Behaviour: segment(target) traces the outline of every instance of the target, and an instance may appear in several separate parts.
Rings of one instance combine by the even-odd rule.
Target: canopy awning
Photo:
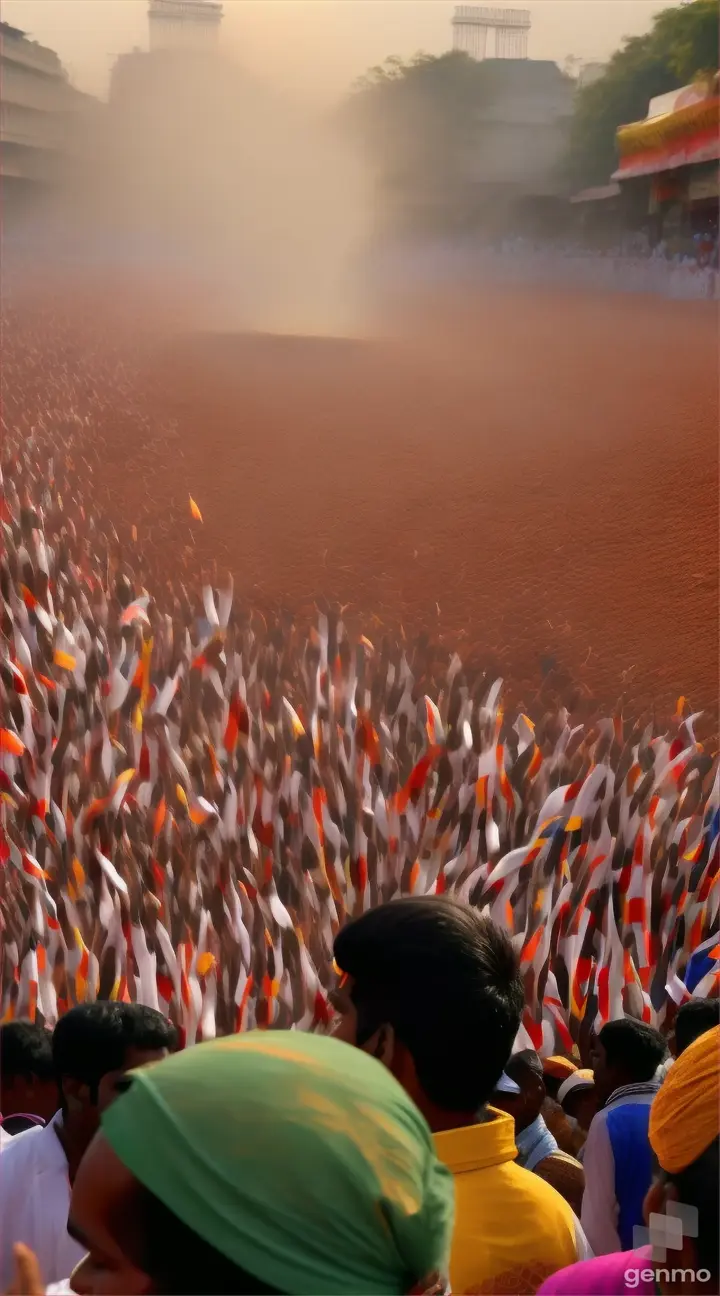
[[[580,204],[584,203],[605,201],[616,197],[620,195],[621,189],[618,183],[614,182],[603,186],[597,186],[585,189],[572,196],[570,200],[571,204]]]
[[[620,128],[617,133],[617,143],[621,162],[612,177],[615,182],[695,164],[720,160],[720,100],[716,84],[708,96],[671,112],[664,113]]]

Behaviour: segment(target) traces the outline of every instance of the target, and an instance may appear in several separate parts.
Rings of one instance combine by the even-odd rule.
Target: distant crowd
[[[577,724],[565,708],[534,717],[504,712],[501,680],[482,677],[428,639],[350,633],[338,608],[326,608],[308,629],[235,603],[231,578],[194,580],[187,565],[162,581],[142,557],[142,535],[123,542],[95,500],[89,458],[94,404],[107,401],[60,332],[54,347],[9,351],[4,373],[0,500],[0,994],[3,1140],[0,1173],[3,1283],[72,1283],[77,1292],[371,1292],[452,1289],[457,1292],[534,1292],[564,1265],[635,1248],[646,1196],[696,1210],[679,1243],[704,1272],[717,1245],[717,998],[720,973],[720,776],[717,753],[696,738],[697,720],[681,697],[668,728],[625,721],[620,713]],[[543,1291],[599,1291],[600,1269]],[[202,520],[202,502],[187,498],[188,549]],[[653,1189],[653,1155],[665,1174]],[[681,1057],[668,1069],[667,1042]]]
[[[541,284],[561,290],[570,287],[625,293],[647,294],[682,300],[717,300],[720,295],[720,273],[718,269],[718,233],[662,239],[653,244],[644,233],[624,237],[601,249],[577,239],[506,238],[492,243],[473,236],[423,240],[406,246],[401,242],[387,250],[381,259],[381,275],[394,283],[409,286],[484,282],[527,286]]]

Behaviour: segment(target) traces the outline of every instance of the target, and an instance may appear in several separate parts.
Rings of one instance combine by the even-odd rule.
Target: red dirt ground
[[[177,437],[136,437],[108,455],[100,472],[111,494],[116,521],[139,526],[140,542],[159,544],[170,561],[192,537],[187,494],[203,509],[204,525],[193,530],[200,557],[231,566],[240,592],[262,606],[282,603],[305,613],[323,596],[350,605],[346,617],[430,630],[464,655],[476,651],[509,680],[512,698],[532,709],[542,688],[572,705],[588,695],[611,707],[622,697],[626,713],[673,704],[679,693],[716,716],[718,688],[718,320],[713,305],[589,294],[557,296],[535,289],[418,304],[407,334],[367,342],[210,335],[169,337],[144,354],[149,410],[177,422]]]

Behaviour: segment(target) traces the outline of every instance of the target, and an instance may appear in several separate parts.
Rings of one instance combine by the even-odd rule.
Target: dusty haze
[[[329,116],[296,99],[267,88],[224,56],[137,54],[120,60],[108,106],[91,117],[70,184],[37,224],[47,258],[70,259],[74,270],[108,270],[156,285],[166,279],[193,292],[195,325],[219,330],[238,329],[337,334],[358,331],[358,261],[370,227],[371,201],[362,166]]]
[[[226,0],[220,40],[225,51],[275,85],[326,102],[342,93],[356,76],[393,53],[407,58],[420,49],[438,55],[451,47],[451,20],[454,0]],[[147,0],[2,0],[3,17],[57,50],[78,85],[94,94],[106,94],[110,68],[119,53],[147,43]],[[562,61],[570,54],[589,61],[607,58],[625,37],[648,30],[654,14],[667,7],[672,0],[522,0],[532,14],[530,57]]]

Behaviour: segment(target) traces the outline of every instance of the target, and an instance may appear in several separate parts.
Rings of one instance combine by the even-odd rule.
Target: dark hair
[[[531,1048],[514,1053],[509,1060],[505,1068],[506,1073],[518,1082],[518,1075],[528,1070],[544,1083],[545,1081],[542,1062],[536,1051]]]
[[[415,897],[390,902],[364,913],[341,930],[334,941],[335,959],[342,971],[353,978],[352,999],[357,1011],[357,1043],[363,1045],[383,1023],[391,1024],[399,1040],[412,1055],[420,1085],[429,1099],[445,1111],[466,1113],[476,1110],[489,1098],[509,1056],[520,1023],[524,1002],[523,987],[511,941],[490,919],[471,908],[448,899]]]
[[[714,1278],[718,1278],[718,1240],[720,1212],[720,1160],[719,1149],[720,1141],[718,1136],[690,1166],[673,1175],[665,1174],[665,1178],[675,1185],[680,1203],[695,1207],[698,1213],[698,1234],[695,1242],[698,1269],[707,1268]]]
[[[678,1057],[690,1044],[720,1023],[720,999],[697,999],[684,1004],[679,1008],[675,1022],[676,1053]]]
[[[27,1080],[35,1079],[43,1081],[52,1081],[54,1074],[51,1035],[48,1030],[30,1021],[16,1020],[0,1026],[0,1063],[3,1079],[21,1077]]]
[[[628,1076],[632,1083],[650,1082],[659,1066],[667,1056],[667,1047],[664,1038],[657,1030],[637,1019],[628,1017],[605,1024],[597,1037],[604,1048],[608,1066],[617,1069]]]
[[[177,1033],[174,1026],[158,1011],[139,1004],[98,1002],[78,1005],[60,1018],[52,1037],[52,1054],[56,1081],[60,1084],[63,1077],[70,1077],[90,1086],[93,1101],[97,1100],[98,1085],[105,1074],[123,1068],[128,1051],[132,1048],[143,1050],[173,1049]]]
[[[211,1292],[215,1296],[279,1296],[277,1289],[264,1283],[238,1266],[197,1234],[142,1184],[138,1184],[138,1198],[134,1204],[141,1224],[133,1234],[131,1256],[134,1263],[153,1279],[155,1290],[163,1296],[196,1296],[200,1292]]]

